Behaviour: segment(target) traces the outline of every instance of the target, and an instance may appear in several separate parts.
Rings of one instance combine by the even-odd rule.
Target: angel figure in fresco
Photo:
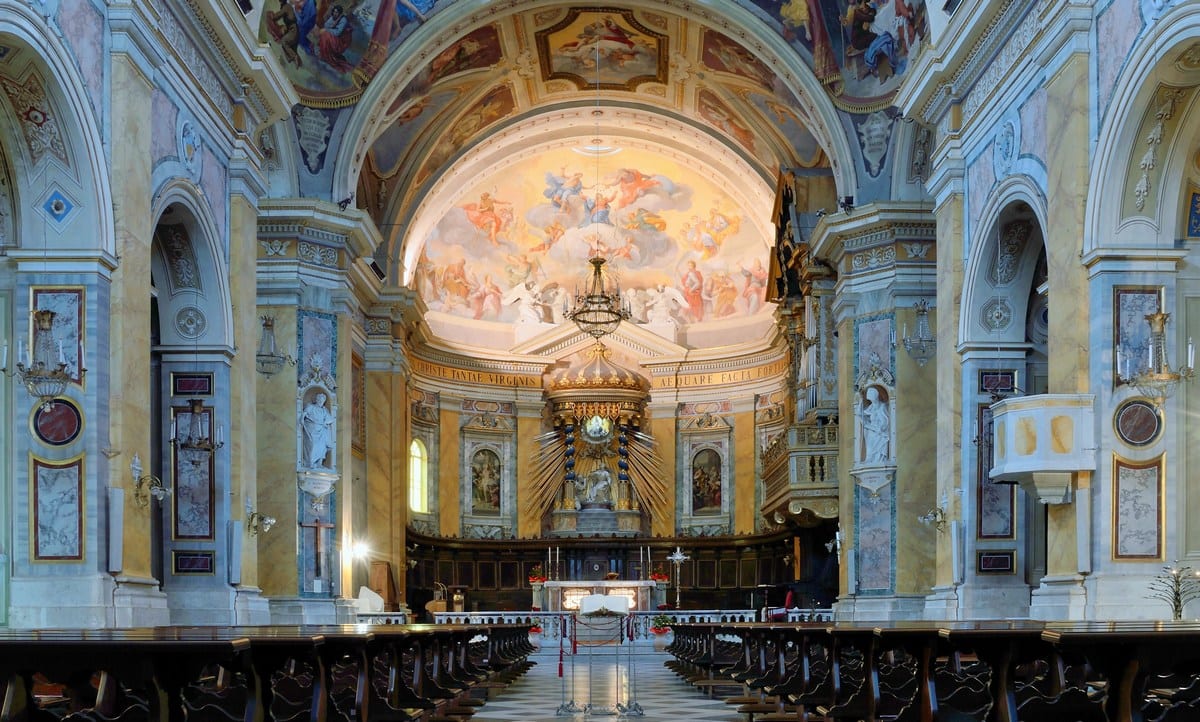
[[[676,308],[687,308],[688,300],[676,288],[658,284],[657,286],[647,291],[647,300],[645,304],[647,323],[675,323],[674,312]]]
[[[701,259],[706,260],[716,255],[720,248],[718,241],[708,229],[706,223],[697,216],[693,214],[691,221],[683,224],[683,233],[686,240],[691,247],[701,254]]]
[[[543,242],[531,248],[529,252],[539,252],[548,251],[565,234],[566,228],[558,219],[541,229],[546,237]]]
[[[505,230],[512,217],[511,203],[494,198],[485,190],[481,195],[478,203],[468,203],[461,206],[466,213],[468,220],[479,230],[485,233],[491,243],[495,246],[499,246],[499,234]]]
[[[731,218],[721,213],[719,209],[715,206],[710,209],[708,221],[706,223],[706,227],[715,240],[718,246],[723,245],[724,241],[730,236],[736,234],[740,227],[740,218],[736,216]]]
[[[557,286],[554,282],[539,290],[533,281],[529,280],[514,286],[503,298],[504,305],[518,304],[518,323],[528,324],[553,323],[552,307],[549,302],[553,297],[553,293]]]

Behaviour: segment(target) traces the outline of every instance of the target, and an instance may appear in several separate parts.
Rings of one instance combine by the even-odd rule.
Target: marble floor
[[[560,678],[558,649],[545,649],[531,657],[538,663],[513,684],[493,695],[472,718],[472,722],[578,722],[582,720],[625,720],[647,722],[745,722],[746,715],[737,714],[735,705],[726,704],[721,698],[708,699],[702,691],[687,684],[663,664],[670,656],[655,649],[648,643],[619,647],[581,647],[575,656],[564,653]]]

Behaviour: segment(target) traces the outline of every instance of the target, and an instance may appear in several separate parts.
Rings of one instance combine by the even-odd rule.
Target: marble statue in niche
[[[328,395],[318,390],[313,395],[301,412],[300,423],[303,438],[302,451],[302,461],[307,468],[324,469],[332,468],[329,457],[332,449],[335,417],[328,407]]]
[[[866,387],[863,400],[860,406],[861,424],[863,435],[861,460],[866,463],[885,463],[890,460],[891,417],[886,391],[876,385]]]

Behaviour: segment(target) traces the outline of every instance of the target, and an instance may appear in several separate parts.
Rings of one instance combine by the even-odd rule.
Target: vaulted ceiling
[[[857,66],[844,73],[835,57],[849,49],[841,29],[842,0],[704,6],[656,2],[601,7],[548,3],[435,3],[377,0],[349,3],[339,35],[331,31],[332,3],[294,0],[303,30],[306,7],[317,12],[307,50],[302,41],[287,69],[306,104],[315,107],[359,106],[354,112],[368,114],[353,154],[358,163],[356,202],[374,217],[387,242],[388,273],[417,288],[430,310],[431,325],[461,323],[486,332],[486,323],[557,323],[566,291],[587,271],[586,257],[603,255],[633,304],[636,322],[650,323],[660,294],[672,295],[670,320],[679,327],[765,314],[763,284],[773,232],[771,213],[779,170],[799,167],[834,174],[847,146],[834,109],[885,104],[897,84],[895,77],[862,78]],[[738,326],[742,333],[760,334],[767,324],[763,323]],[[486,345],[512,346],[505,331]],[[527,298],[533,292],[543,304],[533,309]]]

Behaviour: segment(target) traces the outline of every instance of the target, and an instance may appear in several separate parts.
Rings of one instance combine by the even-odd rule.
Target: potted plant
[[[661,566],[656,566],[649,576],[652,581],[665,583],[669,581],[669,575],[663,570]]]
[[[656,635],[662,635],[670,631],[670,626],[673,620],[669,615],[663,614],[657,614],[651,620],[650,632]]]

